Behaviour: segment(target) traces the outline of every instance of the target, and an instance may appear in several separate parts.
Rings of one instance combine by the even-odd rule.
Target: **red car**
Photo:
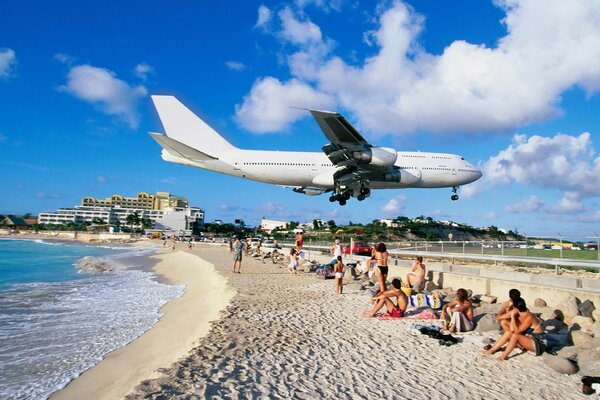
[[[352,254],[358,255],[362,255],[371,256],[372,249],[370,245],[366,243],[362,242],[355,242],[352,250]],[[344,248],[344,254],[350,254],[350,247],[349,245],[345,247]]]

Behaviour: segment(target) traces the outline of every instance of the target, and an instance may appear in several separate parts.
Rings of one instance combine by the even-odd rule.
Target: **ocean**
[[[153,250],[127,247],[96,246],[40,240],[0,240],[0,399],[45,399],[102,359],[106,354],[127,344],[152,327],[160,317],[159,309],[167,302],[182,296],[184,287],[158,283],[153,274],[140,267],[149,263],[148,257]]]

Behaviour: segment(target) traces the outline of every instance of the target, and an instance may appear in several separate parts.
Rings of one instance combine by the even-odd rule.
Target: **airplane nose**
[[[476,175],[476,179],[474,180],[477,180],[482,177],[483,174],[482,173],[480,170],[477,170]]]

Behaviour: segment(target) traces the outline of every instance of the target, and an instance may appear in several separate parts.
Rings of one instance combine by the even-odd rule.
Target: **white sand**
[[[185,292],[182,297],[166,304],[160,311],[165,314],[154,327],[125,347],[112,352],[93,368],[89,369],[63,389],[53,395],[51,399],[118,399],[131,392],[140,381],[159,376],[159,368],[168,366],[186,355],[210,329],[209,322],[218,318],[220,311],[226,307],[235,293],[223,277],[215,272],[212,265],[189,253],[161,249],[161,254],[154,256],[160,260],[154,270],[172,284],[186,284]]]
[[[528,354],[516,355],[504,363],[482,354],[482,336],[475,333],[461,334],[462,342],[450,347],[440,346],[435,340],[423,335],[412,336],[408,332],[412,322],[404,320],[385,321],[360,317],[361,313],[370,307],[367,297],[361,293],[349,293],[339,296],[335,295],[332,281],[320,281],[312,274],[289,275],[285,269],[253,259],[244,259],[241,276],[231,274],[231,260],[224,247],[202,247],[194,252],[215,265],[217,270],[227,277],[238,294],[219,320],[213,323],[209,333],[198,341],[198,346],[186,357],[164,370],[160,377],[143,382],[127,399],[190,398],[346,398],[477,399],[567,399],[588,398],[581,394],[578,376],[563,376],[546,366],[541,359]]]

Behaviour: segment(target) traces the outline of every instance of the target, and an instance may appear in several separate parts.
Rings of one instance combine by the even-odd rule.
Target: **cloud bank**
[[[14,69],[17,63],[16,59],[16,55],[13,49],[0,49],[0,77],[5,79],[10,77],[14,73]]]
[[[518,126],[543,120],[561,114],[560,101],[562,92],[577,86],[590,94],[600,89],[600,3],[593,0],[566,2],[558,0],[497,0],[493,2],[505,12],[504,24],[507,34],[500,38],[495,47],[458,40],[453,42],[439,55],[428,53],[419,45],[419,37],[425,26],[425,19],[402,1],[393,1],[387,8],[379,7],[376,29],[364,33],[368,43],[376,49],[375,54],[350,64],[332,52],[336,44],[322,32],[321,28],[309,19],[303,10],[295,11],[287,7],[275,14],[261,5],[257,25],[267,31],[267,23],[277,28],[270,32],[292,51],[284,56],[291,76],[287,81],[267,76],[258,79],[236,109],[237,120],[246,129],[259,133],[280,131],[296,120],[306,115],[293,112],[287,107],[295,105],[315,107],[342,108],[351,112],[358,126],[375,134],[407,134],[420,131],[455,132],[505,131]],[[299,104],[292,103],[298,97],[289,95],[290,86],[297,93],[309,93],[311,97]]]

